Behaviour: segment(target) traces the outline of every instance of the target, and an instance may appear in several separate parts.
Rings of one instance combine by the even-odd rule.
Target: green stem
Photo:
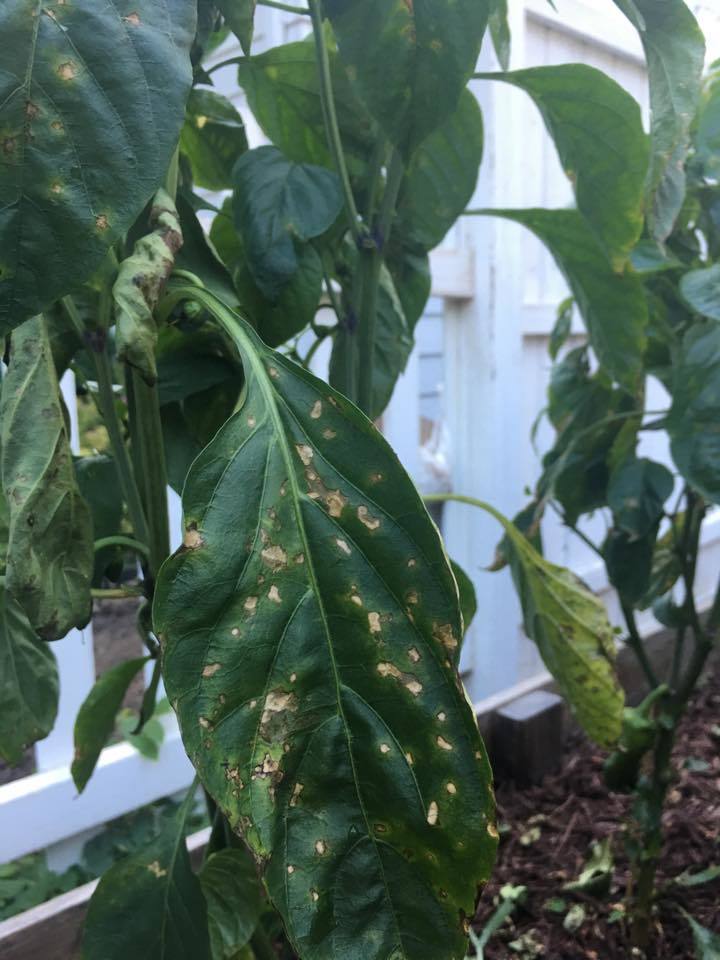
[[[309,11],[312,18],[313,31],[319,68],[320,96],[325,128],[329,146],[341,183],[350,229],[357,244],[364,243],[365,232],[361,224],[351,185],[342,144],[333,93],[329,57],[324,35],[320,0],[309,0]]]
[[[358,319],[358,405],[370,418],[372,411],[375,337],[378,297],[384,251],[390,238],[395,210],[405,168],[398,151],[394,151],[390,165],[380,213],[374,230],[375,244],[371,250],[361,249],[359,255],[361,260],[358,280],[360,284]]]
[[[634,611],[630,605],[621,598],[621,607],[628,631],[626,643],[634,653],[651,689],[657,688],[660,683],[647,654],[646,648],[638,629]]]
[[[145,545],[129,537],[121,536],[111,536],[99,539],[94,542],[94,552],[98,552],[106,547],[119,546],[125,547],[145,556],[149,556],[149,548]]]
[[[301,7],[290,4],[283,3],[278,0],[257,0],[258,5],[264,6],[298,15],[311,15],[311,10],[306,7]]]
[[[141,588],[111,588],[107,589],[91,589],[92,598],[99,599],[123,599],[141,597],[145,595]]]
[[[206,71],[208,75],[210,75],[219,70],[229,66],[238,65],[250,58],[242,56],[240,57],[235,57],[224,60],[207,68]]]
[[[167,488],[167,474],[163,440],[158,391],[156,387],[149,387],[142,379],[138,372],[132,368],[127,368],[128,374],[127,380],[129,405],[131,442],[137,473],[141,478],[142,496],[149,522],[149,533],[148,540],[151,577],[155,577],[161,565],[170,554],[170,542]]]

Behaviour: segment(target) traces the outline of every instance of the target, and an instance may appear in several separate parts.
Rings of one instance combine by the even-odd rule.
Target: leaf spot
[[[287,554],[281,546],[277,545],[272,545],[265,548],[260,552],[263,559],[272,569],[277,571],[287,565]]]
[[[373,517],[365,506],[360,506],[357,510],[358,519],[370,530],[375,530],[379,528],[381,524],[380,519]]]
[[[77,66],[74,61],[69,60],[60,64],[57,69],[57,73],[61,80],[66,81],[74,80],[77,76],[78,71]]]
[[[287,872],[290,876],[291,875],[295,872],[295,867],[292,865],[288,865],[287,868]]]
[[[251,415],[247,417],[247,424],[252,430],[256,425],[256,418]]]
[[[279,377],[279,373],[277,369],[273,366],[269,366],[268,370],[269,374],[270,377],[277,380]]]
[[[368,621],[371,634],[376,634],[381,632],[381,624],[379,612],[370,612],[368,615]],[[378,671],[382,673],[381,667],[388,666],[391,666],[386,664],[378,664]]]
[[[457,789],[454,783],[450,782],[449,781],[446,785],[446,789],[449,794],[452,795],[456,795],[457,791]]]
[[[290,802],[290,806],[292,807],[296,806],[301,795],[304,789],[304,784],[297,782],[294,786],[292,796]]]
[[[437,745],[442,749],[447,751],[451,751],[454,749],[452,745],[446,739],[441,736],[437,736],[436,741]]]
[[[231,636],[236,637],[240,636],[240,630],[238,627],[234,627],[231,631]]]
[[[351,555],[351,549],[348,544],[344,539],[337,538],[335,542],[340,549],[347,555]]]
[[[421,660],[421,656],[419,652],[416,647],[411,647],[408,651],[408,655],[410,659],[413,663],[417,663]]]
[[[133,12],[125,16],[121,19],[126,23],[132,26],[139,26],[141,22],[140,18],[137,12]]]
[[[102,232],[106,231],[109,227],[109,222],[107,216],[104,214],[99,214],[95,220],[96,228]]]
[[[252,615],[255,611],[257,607],[258,600],[258,596],[251,596],[245,599],[244,608],[248,613]]]
[[[442,711],[437,714],[437,718],[439,721],[444,723],[446,721],[447,717],[446,712]]]
[[[312,901],[316,903],[319,899],[319,894],[317,890],[313,889],[311,889],[310,893]]]
[[[159,879],[167,876],[167,870],[161,868],[159,861],[156,860],[147,865],[147,869],[157,878]]]
[[[220,670],[222,665],[219,663],[215,663],[213,664],[209,664],[205,666],[202,672],[203,677],[208,678],[213,676]]]
[[[310,464],[314,456],[314,452],[312,448],[305,444],[296,444],[296,450],[303,464],[306,466]]]
[[[498,831],[496,827],[493,823],[488,823],[487,828],[487,832],[489,836],[496,840],[499,839],[499,835]]]
[[[433,635],[434,639],[443,645],[448,651],[454,651],[458,646],[458,641],[454,634],[451,624],[446,624],[440,625],[434,622],[433,627]]]
[[[410,766],[414,765],[414,759],[412,753],[408,752],[406,753],[405,754],[405,758],[407,762]]]
[[[390,746],[386,743],[382,743],[380,746],[380,751],[382,754],[386,754],[390,752]]]
[[[322,414],[322,402],[318,399],[313,406],[310,415],[312,419],[319,419]]]
[[[268,593],[268,598],[273,602],[280,604],[281,602],[281,597],[278,589],[276,585],[272,585]]]
[[[429,806],[427,816],[427,821],[429,825],[434,826],[438,823],[439,811],[438,804],[434,801],[432,801]]]
[[[322,435],[326,440],[330,440],[334,439],[337,435],[335,431],[330,428],[325,428]]]
[[[315,842],[315,849],[318,855],[323,856],[327,850],[327,846],[324,840],[320,839]]]
[[[184,548],[188,550],[195,550],[200,548],[206,543],[198,531],[197,524],[192,521],[187,527],[185,533],[183,543]]]

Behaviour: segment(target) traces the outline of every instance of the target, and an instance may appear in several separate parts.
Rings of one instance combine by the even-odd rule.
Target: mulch
[[[506,884],[527,886],[527,898],[485,948],[485,960],[522,960],[536,956],[554,960],[622,960],[641,955],[631,949],[628,928],[622,913],[622,901],[630,875],[623,840],[623,825],[629,816],[630,798],[608,792],[602,780],[603,753],[576,734],[570,741],[562,769],[538,786],[520,788],[509,782],[497,785],[501,840],[495,872],[482,897],[474,926],[479,933],[495,909],[500,889]],[[659,885],[668,887],[657,903],[653,944],[647,960],[691,960],[694,956],[692,936],[679,907],[683,908],[704,926],[720,933],[720,879],[695,887],[666,886],[686,870],[694,874],[720,862],[720,709],[720,671],[716,668],[704,681],[681,728],[675,752],[676,779],[672,785],[664,821],[666,840],[658,877]],[[616,867],[608,897],[565,892],[562,885],[577,878],[588,860],[591,844],[610,838]],[[568,909],[581,903],[586,917],[577,929],[571,932],[564,927]]]

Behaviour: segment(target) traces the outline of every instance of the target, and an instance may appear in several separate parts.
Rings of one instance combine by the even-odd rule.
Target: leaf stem
[[[145,556],[149,556],[149,548],[145,545],[132,538],[123,536],[111,536],[99,539],[94,542],[94,552],[98,552],[105,548],[115,546],[122,546],[141,554]]]
[[[326,134],[330,148],[341,183],[350,229],[356,244],[362,244],[365,239],[365,231],[360,220],[351,185],[344,154],[333,93],[329,57],[323,27],[320,0],[309,0],[309,11],[312,18],[313,31],[319,68],[320,96]]]
[[[140,588],[125,587],[125,588],[91,589],[92,598],[99,599],[107,599],[116,600],[131,598],[143,597],[145,592]]]
[[[238,65],[244,61],[248,60],[250,58],[242,56],[243,57],[235,57],[224,60],[207,68],[207,74],[210,75],[219,70],[229,66]]]
[[[649,659],[644,643],[638,629],[634,609],[621,598],[621,607],[628,631],[626,642],[635,655],[651,689],[657,688],[660,682]]]

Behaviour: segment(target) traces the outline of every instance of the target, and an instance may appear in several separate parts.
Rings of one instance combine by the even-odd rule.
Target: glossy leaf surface
[[[636,383],[642,367],[642,355],[645,344],[648,309],[644,291],[640,279],[629,271],[618,273],[613,272],[598,242],[577,211],[530,209],[526,210],[496,210],[487,212],[521,223],[536,234],[549,249],[568,284],[585,323],[593,348],[604,367],[622,384],[631,387]]]
[[[114,4],[87,0],[34,2],[5,0],[0,11],[0,33],[3,38],[3,67],[0,77],[0,230],[4,242],[0,260],[0,330],[7,331],[77,286],[99,266],[109,247],[128,229],[163,179],[182,125],[191,78],[189,51],[195,27],[196,0],[118,0]]]
[[[319,166],[289,162],[274,146],[264,146],[248,152],[236,163],[233,207],[236,227],[243,237],[248,264],[258,287],[268,298],[276,297],[282,285],[292,278],[298,268],[298,257],[294,241],[306,241],[319,236],[331,226],[341,211],[343,203],[339,180],[335,173]]]
[[[79,792],[82,792],[91,776],[101,752],[107,743],[114,729],[116,716],[129,686],[148,658],[144,657],[123,662],[108,670],[98,679],[81,707],[75,722],[74,735],[74,754],[71,770],[73,780]]]
[[[390,139],[408,159],[416,147],[456,109],[461,92],[476,65],[489,14],[487,0],[456,0],[438,3],[434,0],[327,0],[322,6],[334,29],[341,57],[351,71],[364,102]]]
[[[213,853],[204,864],[199,876],[202,891],[207,903],[209,930],[213,960],[236,960],[237,954],[249,941],[259,921],[264,904],[256,867],[247,850],[230,848]]]
[[[10,365],[4,381],[0,413],[2,437],[2,486],[9,508],[9,540],[5,586],[23,608],[37,634],[47,640],[60,639],[73,627],[82,627],[89,621],[91,609],[90,584],[93,571],[93,544],[90,512],[79,491],[74,472],[63,408],[45,322],[41,316],[27,321],[12,336]]]
[[[720,503],[720,436],[716,428],[720,414],[720,329],[715,322],[706,322],[691,328],[685,336],[675,364],[673,379],[673,403],[668,420],[672,457],[684,478],[712,502]]]
[[[205,293],[186,288],[181,295],[201,300],[235,337],[246,364],[247,399],[192,467],[184,490],[185,542],[160,571],[154,609],[155,626],[162,639],[166,689],[178,715],[186,748],[205,785],[264,866],[268,888],[297,952],[304,958],[461,960],[465,951],[464,918],[473,914],[477,888],[488,876],[496,839],[486,757],[473,715],[452,662],[460,642],[461,622],[456,586],[436,530],[410,480],[371,423],[339,394],[260,342],[248,326]]]
[[[194,88],[189,96],[185,123],[181,135],[180,146],[190,165],[195,186],[215,191],[233,188],[232,171],[237,158],[249,148],[242,118],[231,102],[221,95],[211,90]]]
[[[4,589],[0,587],[0,757],[9,764],[17,763],[22,759],[24,748],[49,735],[54,724],[58,706],[59,684],[54,654],[48,645],[39,640],[18,603]]]
[[[474,193],[483,151],[483,123],[480,108],[474,95],[468,91],[463,91],[457,110],[418,149],[407,172],[398,206],[398,221],[396,228],[406,243],[415,243],[429,251],[439,244],[468,204]]]
[[[637,29],[645,51],[648,68],[650,92],[652,155],[647,187],[648,197],[648,218],[653,237],[662,242],[669,236],[684,201],[686,189],[686,176],[684,167],[690,140],[690,128],[697,109],[701,91],[705,52],[704,38],[695,18],[683,0],[615,0],[616,4],[626,15]]]
[[[176,254],[182,245],[183,239],[175,205],[167,193],[161,189],[154,198],[149,224],[151,232],[137,241],[132,255],[121,264],[113,289],[116,323],[116,349],[118,358],[136,368],[148,385],[154,385],[157,375],[155,356],[157,333],[154,311],[165,284],[174,266]]]
[[[617,83],[601,71],[583,64],[561,64],[486,76],[510,83],[526,91],[534,101],[556,146],[562,166],[573,185],[578,208],[588,222],[615,269],[622,269],[642,230],[644,219],[644,190],[649,158],[648,139],[643,129],[639,103]]]
[[[103,875],[90,901],[83,939],[83,960],[182,960],[210,960],[207,909],[198,878],[193,874],[186,846],[184,828],[192,806],[194,790],[192,788],[176,815],[165,823],[159,835],[139,852],[118,861]]]
[[[680,290],[687,303],[698,313],[713,320],[720,321],[720,264],[716,264],[711,267],[690,271],[683,276],[680,283]]]

